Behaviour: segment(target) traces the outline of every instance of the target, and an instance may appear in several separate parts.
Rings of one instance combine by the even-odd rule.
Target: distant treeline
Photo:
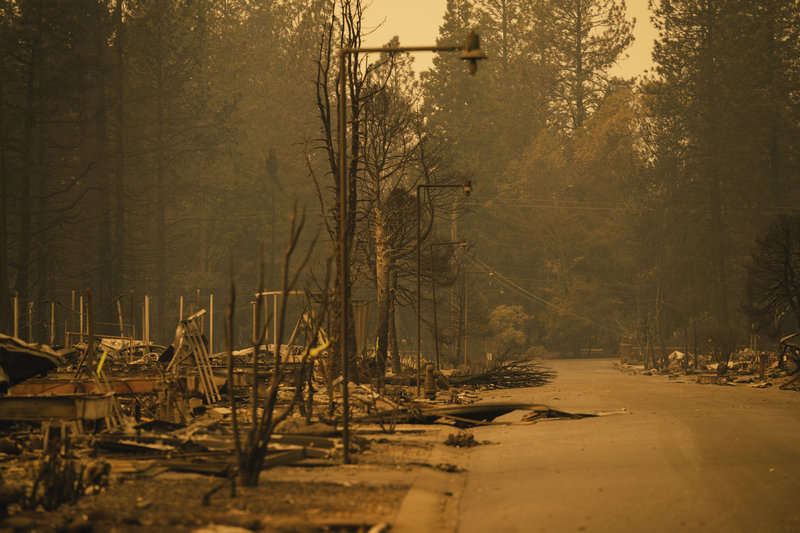
[[[472,352],[498,352],[509,343],[569,352],[615,345],[621,339],[658,345],[682,344],[697,334],[723,351],[746,339],[752,325],[772,336],[795,326],[759,290],[747,290],[757,240],[778,215],[794,214],[800,192],[800,11],[797,0],[652,1],[652,14],[660,34],[653,50],[654,69],[631,81],[609,75],[634,38],[622,0],[448,0],[438,43],[458,43],[474,28],[488,57],[472,77],[454,53],[437,55],[433,68],[414,81],[408,58],[360,57],[348,81],[349,129],[353,172],[358,176],[357,235],[353,243],[354,293],[381,302],[381,323],[408,339],[413,327],[395,318],[394,306],[411,304],[414,290],[414,198],[416,185],[472,179],[473,195],[452,210],[453,197],[425,197],[425,244],[424,271],[451,289],[439,298],[441,339],[451,357],[461,353],[465,326]],[[268,290],[276,288],[287,215],[296,199],[320,223],[334,221],[331,146],[336,140],[336,64],[325,59],[343,42],[360,43],[362,4],[357,0],[251,2],[243,0],[0,0],[0,330],[11,330],[11,297],[36,304],[33,328],[42,340],[50,317],[46,301],[69,302],[70,291],[91,286],[100,318],[114,319],[116,298],[132,299],[136,322],[144,294],[153,296],[153,331],[167,341],[176,320],[179,295],[225,293],[232,267],[243,291],[255,290],[263,247]],[[517,305],[513,342],[486,319],[502,306]],[[426,244],[464,238],[478,261],[469,267],[458,251],[438,252]],[[468,295],[463,272],[478,264],[503,276],[470,276]],[[425,282],[423,320],[431,326],[430,285]]]

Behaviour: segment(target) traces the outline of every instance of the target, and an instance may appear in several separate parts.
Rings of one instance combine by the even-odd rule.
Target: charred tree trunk
[[[381,207],[376,205],[375,209],[375,217],[374,236],[376,247],[375,252],[376,270],[375,274],[377,294],[377,336],[376,357],[379,385],[383,384],[386,368],[388,346],[389,310],[391,297],[390,290],[390,252],[387,248],[385,226],[385,219]]]
[[[33,266],[36,273],[35,280],[38,295],[34,304],[34,312],[29,317],[35,322],[29,326],[33,334],[29,340],[31,342],[44,342],[45,325],[49,318],[49,313],[45,302],[49,299],[52,284],[50,273],[50,246],[48,232],[50,224],[49,206],[47,200],[49,189],[49,180],[46,172],[40,171],[37,175],[36,215],[33,220],[34,230]],[[36,155],[36,167],[42,169],[46,160],[45,134],[44,125],[40,122],[37,126]]]
[[[104,22],[105,6],[99,2],[96,6],[95,23],[95,50],[97,64],[94,73],[94,82],[96,94],[95,123],[95,159],[97,163],[96,183],[97,205],[100,211],[97,228],[96,255],[98,276],[99,308],[106,308],[102,303],[112,300],[112,282],[116,268],[113,262],[112,251],[112,222],[109,184],[111,180],[109,162],[107,114],[105,49],[106,41]],[[108,312],[100,319],[106,322],[112,322],[112,307],[108,306]]]
[[[394,373],[397,374],[401,372],[401,361],[398,342],[396,318],[396,296],[397,280],[398,274],[396,269],[392,269],[390,275],[388,321],[387,341],[388,347],[391,352],[392,360],[392,368]]]
[[[710,208],[712,237],[714,242],[713,247],[713,261],[715,273],[716,290],[715,313],[721,325],[726,328],[729,324],[728,301],[725,231],[723,224],[719,181],[715,175],[711,181],[712,186]]]
[[[265,164],[265,173],[267,190],[269,195],[269,210],[270,230],[269,259],[267,275],[267,279],[269,290],[276,290],[273,288],[278,286],[279,280],[275,259],[276,255],[276,226],[277,222],[276,209],[276,202],[281,191],[282,193],[278,175],[279,163],[274,148],[270,148]]]
[[[115,89],[114,113],[116,120],[115,128],[114,157],[114,189],[113,193],[114,211],[114,237],[111,252],[112,256],[113,274],[111,285],[112,295],[121,295],[124,287],[125,269],[125,179],[124,156],[125,150],[123,133],[125,124],[124,105],[124,27],[122,16],[124,0],[117,0],[114,13],[115,37],[114,41],[115,65],[115,77],[114,81]]]
[[[6,133],[5,118],[3,114],[4,104],[4,90],[2,77],[0,79],[0,309],[6,310],[10,308],[10,295],[8,261],[9,257],[8,242],[8,182],[6,142]],[[0,331],[10,331],[10,313],[4,312],[0,321]]]
[[[167,304],[167,297],[168,293],[166,221],[167,192],[167,163],[164,143],[166,142],[164,68],[163,61],[160,57],[156,73],[156,98],[155,151],[156,182],[155,191],[155,234],[154,239],[156,292],[157,296],[157,312],[156,319],[158,326],[155,331],[164,339],[168,332]]]
[[[584,122],[586,113],[584,99],[585,95],[584,82],[584,74],[583,61],[584,57],[583,42],[583,8],[579,3],[576,7],[575,38],[575,43],[576,47],[575,52],[576,63],[575,68],[575,74],[576,78],[575,83],[575,129],[580,128]]]
[[[16,291],[20,296],[22,302],[27,301],[29,292],[32,231],[32,204],[31,193],[33,169],[33,160],[32,153],[34,138],[34,130],[36,119],[36,81],[41,51],[41,30],[40,28],[31,46],[26,72],[26,84],[24,112],[23,136],[21,150],[21,180],[19,193],[20,205],[20,218],[19,222],[20,232],[18,256],[18,268],[15,286]]]

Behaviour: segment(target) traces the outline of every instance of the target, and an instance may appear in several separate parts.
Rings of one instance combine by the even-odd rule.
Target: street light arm
[[[480,40],[478,35],[474,31],[470,31],[466,37],[463,45],[405,46],[361,47],[343,47],[340,51],[340,55],[363,53],[385,53],[389,54],[419,52],[446,52],[461,51],[460,58],[469,62],[469,72],[475,75],[478,61],[486,59],[486,55],[480,47]]]
[[[371,47],[345,47],[340,50],[340,54],[373,53],[384,53],[391,54],[417,52],[446,52],[459,51],[463,50],[463,46],[459,45],[450,45],[448,46],[401,46]]]

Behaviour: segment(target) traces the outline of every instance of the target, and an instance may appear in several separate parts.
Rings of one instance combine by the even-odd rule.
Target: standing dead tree
[[[336,49],[360,47],[363,7],[360,0],[333,0],[325,15],[327,20],[319,41],[317,62],[316,93],[317,107],[320,119],[320,138],[316,139],[315,147],[325,155],[324,176],[330,181],[326,187],[318,177],[309,155],[307,161],[310,174],[316,188],[326,229],[332,242],[336,242],[340,234],[344,234],[347,248],[352,250],[356,222],[354,216],[342,217],[336,199],[340,197],[338,147],[334,133],[338,128],[334,121],[337,107],[350,101],[350,120],[345,126],[346,138],[341,140],[347,148],[348,158],[346,165],[347,213],[355,213],[358,197],[356,179],[361,159],[361,112],[363,92],[370,70],[362,68],[364,60],[357,54],[349,54],[344,64],[344,72],[334,72]],[[331,321],[332,351],[340,354],[341,303],[337,301],[330,307]],[[351,264],[346,265],[344,269],[338,268],[334,280],[334,297],[338,300],[341,286],[351,275]],[[333,378],[340,370],[340,364],[334,359],[330,359],[328,367],[328,380],[329,390]],[[340,75],[345,77],[346,94],[339,94],[339,84],[334,82]],[[336,249],[337,265],[341,264],[339,255],[341,251]],[[351,324],[348,337],[355,337]],[[349,292],[343,297],[349,302]],[[349,342],[348,346],[355,346],[355,342]],[[348,354],[349,361],[353,354]]]
[[[327,258],[325,277],[321,287],[321,300],[305,325],[304,343],[301,350],[300,363],[296,370],[294,390],[287,404],[278,410],[278,395],[280,384],[289,367],[281,352],[283,337],[282,333],[286,319],[288,295],[298,284],[300,277],[305,273],[313,248],[313,244],[296,267],[292,270],[289,264],[296,249],[304,226],[305,216],[298,219],[294,211],[290,219],[289,239],[284,252],[281,279],[281,291],[277,313],[276,330],[273,334],[272,368],[263,399],[259,399],[259,368],[258,351],[267,339],[266,325],[270,319],[260,321],[264,307],[263,297],[256,301],[256,329],[253,336],[253,380],[251,389],[252,421],[243,439],[239,432],[239,414],[235,407],[235,401],[231,398],[236,456],[240,482],[246,486],[257,486],[270,439],[276,427],[292,413],[300,398],[309,360],[328,346],[316,346],[321,326],[325,322],[328,305],[328,293],[332,256]],[[228,313],[227,328],[229,368],[229,379],[232,373],[232,349],[234,288],[232,284],[231,304]],[[262,260],[259,294],[263,292],[264,276],[264,263]],[[309,310],[314,308],[308,295],[310,291],[305,291]],[[267,345],[267,359],[270,350]]]
[[[340,236],[342,220],[338,208],[330,199],[339,197],[338,162],[334,132],[334,108],[349,103],[349,119],[346,125],[348,213],[345,235],[350,261],[344,273],[338,272],[334,284],[339,288],[345,275],[358,279],[373,279],[376,287],[378,316],[377,363],[379,380],[385,372],[388,348],[395,343],[394,310],[398,289],[398,273],[403,271],[399,263],[403,260],[410,265],[415,257],[413,191],[417,185],[455,180],[444,156],[444,145],[424,125],[424,119],[419,112],[419,98],[408,54],[383,53],[373,62],[356,53],[347,53],[343,74],[332,70],[336,47],[352,49],[360,48],[361,36],[362,3],[357,0],[340,0],[334,3],[318,49],[316,90],[321,136],[316,142],[316,152],[324,155],[323,172],[318,173],[309,154],[308,169],[316,187],[323,217],[332,241]],[[422,235],[426,240],[432,232],[433,222],[432,207],[434,198],[452,194],[449,189],[431,191],[426,188],[426,215]],[[345,76],[346,94],[338,94],[334,76]],[[339,332],[337,306],[331,308],[332,332]],[[399,370],[399,355],[396,346],[392,350],[394,370]],[[330,367],[329,380],[336,376],[338,367]],[[332,178],[327,187],[318,175]],[[338,351],[338,339],[334,339],[334,351]],[[396,38],[388,46],[399,46]]]

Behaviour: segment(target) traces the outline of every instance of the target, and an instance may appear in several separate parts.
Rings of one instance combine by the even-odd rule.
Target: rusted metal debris
[[[44,421],[53,419],[83,421],[104,419],[113,415],[113,404],[114,398],[112,394],[71,394],[67,395],[12,396],[0,397],[0,420],[13,421]]]

